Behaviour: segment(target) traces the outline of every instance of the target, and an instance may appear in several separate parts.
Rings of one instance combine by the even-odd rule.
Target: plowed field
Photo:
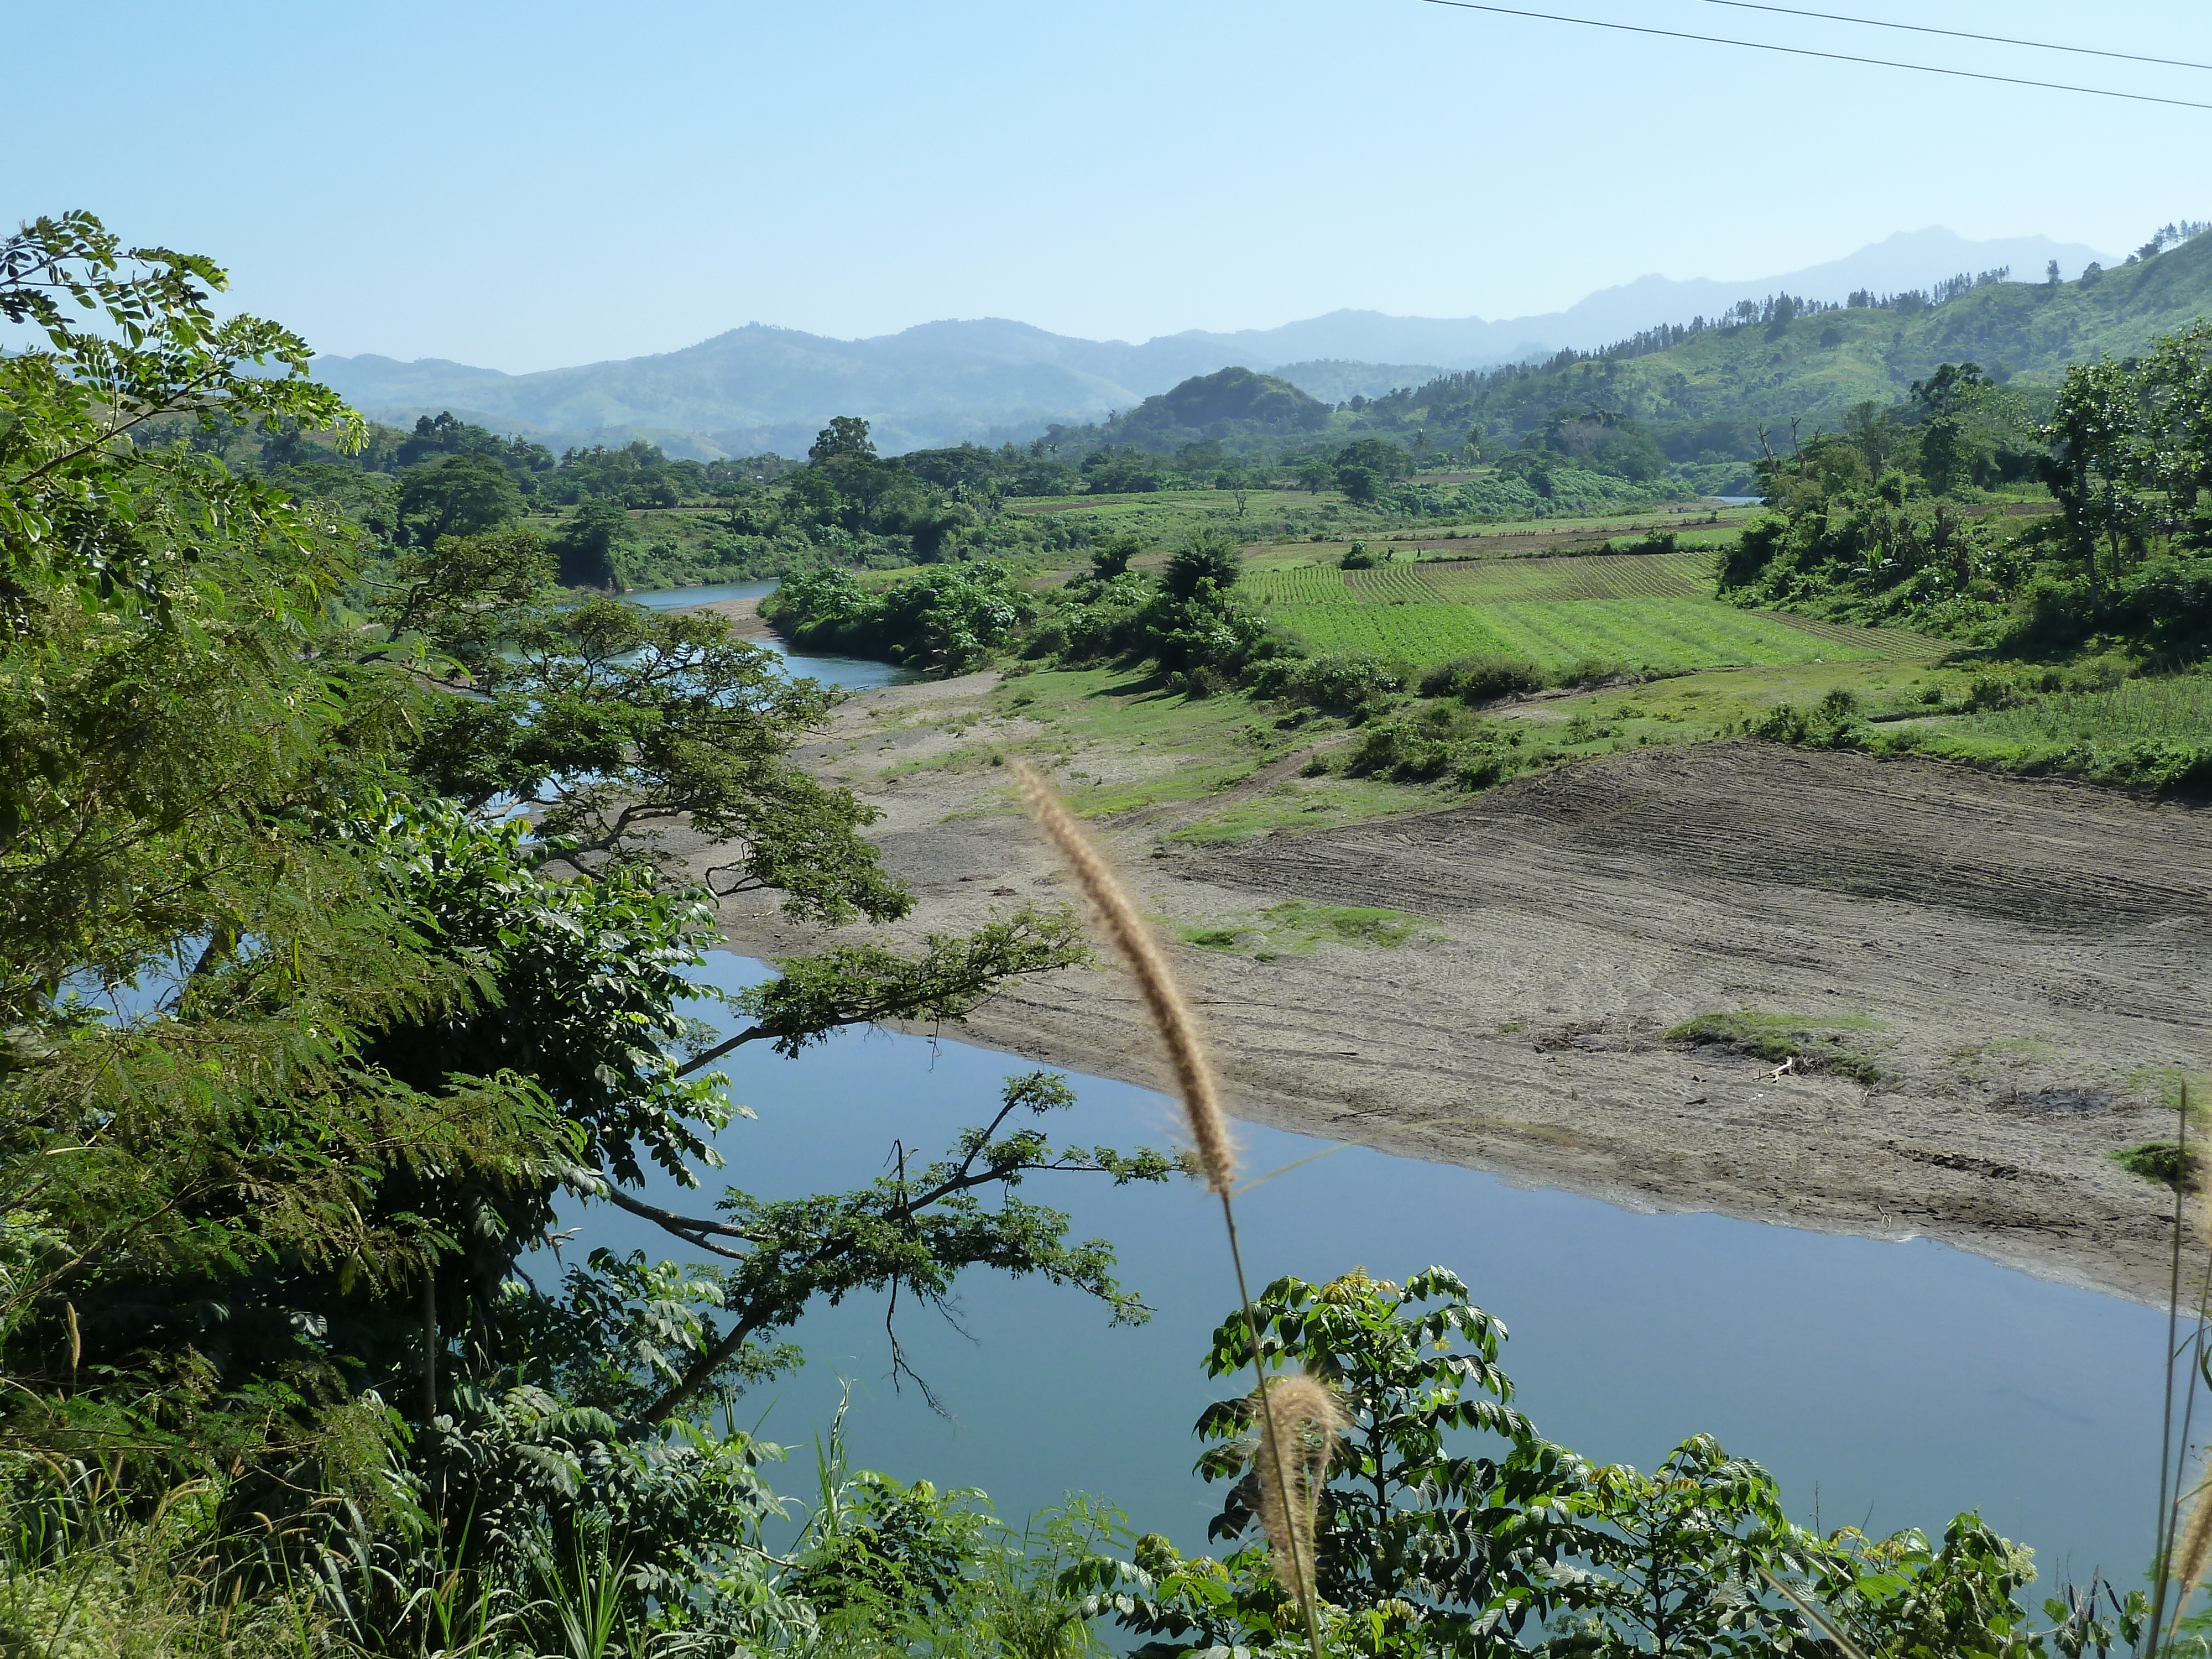
[[[2164,1297],[2167,1194],[2117,1169],[2109,1152],[2172,1133],[2171,1081],[2203,1068],[2203,1010],[2212,1004],[2212,815],[2077,786],[1746,740],[1639,750],[1521,777],[1457,806],[1394,819],[1214,844],[1167,840],[1176,822],[1151,815],[1100,823],[1146,910],[1174,933],[1255,927],[1291,902],[1409,912],[1421,925],[1395,949],[1336,943],[1263,960],[1255,946],[1181,950],[1178,963],[1213,1036],[1234,1108],[1243,1115],[1662,1208],[1706,1208],[1821,1229],[1937,1237],[2031,1268],[2153,1300]],[[1013,895],[1050,901],[1066,889],[992,769],[873,775],[884,726],[856,712],[817,760],[888,812],[878,832],[887,866],[921,900],[902,933],[971,927]],[[973,1017],[978,1038],[1055,1064],[1162,1083],[1140,1004],[1103,969],[1012,987]],[[1838,1072],[1777,1077],[1768,1063],[1662,1040],[1680,1020],[1759,1009],[1832,1031],[1879,1071],[1870,1087]],[[806,945],[763,897],[723,913],[738,946],[768,956]],[[1183,812],[1295,781],[1295,757]],[[964,695],[951,683],[870,696],[874,708]],[[1056,763],[1072,771],[1148,763],[1099,746]]]

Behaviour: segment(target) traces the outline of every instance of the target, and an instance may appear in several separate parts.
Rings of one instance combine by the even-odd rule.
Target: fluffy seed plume
[[[1210,1188],[1225,1199],[1232,1191],[1237,1170],[1232,1145],[1197,1024],[1151,930],[1116,878],[1110,866],[1042,778],[1026,764],[1012,763],[1034,817],[1060,854],[1088,898],[1100,924],[1134,977],[1172,1065],[1190,1133]]]
[[[2212,1468],[2196,1490],[2194,1503],[2174,1551],[2171,1576],[2179,1589],[2179,1606],[2185,1606],[2205,1577],[2208,1567],[2212,1565]],[[2212,1452],[2207,1452],[2207,1463],[2212,1465]]]
[[[1266,1390],[1261,1444],[1255,1460],[1260,1486],[1260,1518],[1270,1545],[1277,1581],[1304,1601],[1312,1597],[1315,1581],[1315,1546],[1319,1501],[1344,1420],[1335,1395],[1326,1384],[1309,1375],[1300,1374],[1272,1379]]]

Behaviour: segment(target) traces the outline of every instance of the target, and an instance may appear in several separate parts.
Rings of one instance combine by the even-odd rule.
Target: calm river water
[[[872,659],[810,654],[794,658],[782,640],[769,635],[753,641],[771,649],[794,664],[794,672],[854,690],[909,683],[920,678],[915,672]],[[771,580],[738,584],[724,584],[629,593],[625,598],[647,610],[661,611],[680,609],[721,600],[758,598],[772,592],[777,584]]]
[[[1644,1214],[1458,1168],[1346,1148],[1288,1171],[1239,1201],[1255,1285],[1284,1273],[1324,1279],[1358,1266],[1398,1280],[1431,1262],[1455,1268],[1512,1333],[1504,1362],[1539,1429],[1591,1458],[1653,1467],[1682,1438],[1702,1430],[1775,1473],[1794,1516],[1820,1528],[1941,1527],[1970,1506],[2037,1553],[2045,1583],[2099,1566],[2129,1583],[2143,1566],[2156,1490],[2164,1313],[2026,1275],[1936,1244],[1823,1235],[1701,1214]],[[954,1324],[902,1302],[899,1338],[946,1413],[893,1383],[881,1297],[812,1311],[793,1334],[808,1355],[805,1369],[746,1399],[762,1434],[799,1450],[779,1485],[803,1495],[811,1477],[806,1448],[852,1384],[848,1438],[855,1461],[906,1478],[984,1488],[1010,1520],[1080,1490],[1105,1496],[1187,1550],[1202,1547],[1212,1492],[1190,1474],[1198,1412],[1226,1387],[1200,1371],[1210,1332],[1234,1305],[1218,1208],[1196,1184],[1121,1191],[1083,1177],[1032,1177],[1023,1195],[1071,1212],[1077,1235],[1112,1240],[1125,1278],[1157,1311],[1146,1326],[1116,1328],[1079,1294],[975,1272],[961,1281]],[[730,1057],[731,1097],[757,1112],[720,1137],[729,1183],[769,1196],[850,1188],[885,1170],[895,1139],[928,1156],[988,1115],[1003,1079],[1027,1063],[969,1043],[850,1030],[792,1060],[749,1048]],[[1054,1132],[1073,1144],[1167,1143],[1177,1133],[1171,1102],[1112,1079],[1077,1076],[1079,1105]],[[680,1256],[658,1229],[596,1206],[570,1250],[601,1244]],[[1328,1144],[1247,1126],[1245,1166],[1256,1173],[1294,1164]],[[704,978],[732,988],[769,971],[750,959],[717,952]],[[635,597],[664,606],[763,591],[764,585]],[[656,1175],[653,1200],[683,1208],[710,1202],[715,1193],[683,1194]]]

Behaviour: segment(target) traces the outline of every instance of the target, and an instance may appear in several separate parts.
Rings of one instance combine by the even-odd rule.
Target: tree
[[[522,514],[525,503],[507,468],[495,460],[476,455],[454,455],[436,465],[412,469],[404,475],[398,485],[398,507],[404,534],[416,545],[429,549],[445,536],[477,533],[495,528]]]
[[[2100,580],[2100,543],[2110,550],[2112,576],[2117,580],[2123,538],[2136,528],[2142,505],[2131,486],[2142,466],[2138,390],[2129,367],[2107,359],[2070,367],[2044,429],[2053,452],[2039,459],[2039,476],[2060,504],[2067,541],[2086,574],[2093,615],[2103,614],[2105,585]]]
[[[712,493],[730,529],[738,534],[765,535],[772,532],[781,515],[775,504],[775,496],[755,483],[745,479],[726,479],[714,483]]]
[[[550,547],[557,562],[558,579],[564,586],[620,591],[622,553],[635,539],[628,514],[617,504],[588,499],[580,506],[574,518],[555,537]]]
[[[2201,323],[2159,342],[2140,367],[2143,394],[2144,482],[2163,504],[2162,527],[2176,547],[2200,552],[2212,549],[2212,324]]]
[[[818,465],[838,458],[873,462],[878,455],[871,436],[869,422],[859,417],[842,416],[833,418],[829,425],[820,432],[809,451],[809,461]]]
[[[795,681],[711,617],[652,617],[609,600],[564,605],[534,538],[512,530],[445,538],[368,576],[349,526],[188,447],[117,442],[165,414],[222,433],[261,418],[356,433],[356,417],[307,377],[308,348],[271,324],[211,315],[221,270],[193,256],[124,248],[88,215],[36,222],[0,246],[0,315],[40,327],[49,344],[0,359],[0,1444],[43,1470],[93,1455],[142,1512],[189,1479],[217,1535],[264,1540],[222,1558],[210,1595],[315,1578],[382,1614],[352,1634],[414,1652],[440,1595],[544,1600],[532,1573],[602,1548],[628,1616],[687,1623],[718,1613],[766,1498],[749,1438],[718,1427],[727,1392],[791,1362],[776,1338],[816,1297],[896,1285],[937,1303],[967,1267],[1038,1273],[1140,1318],[1103,1241],[1073,1242],[1060,1212],[1001,1194],[1041,1171],[1160,1180],[1164,1156],[1054,1146],[1038,1126],[1068,1097],[1048,1074],[1020,1077],[938,1161],[819,1195],[731,1193],[700,1216],[643,1205],[632,1190],[651,1164],[700,1185],[727,1115],[713,1061],[750,1042],[792,1052],[848,1024],[957,1018],[1008,979],[1082,958],[1073,919],[1025,912],[908,952],[853,945],[798,957],[733,1002],[740,1029],[703,1054],[689,1011],[714,894],[773,885],[799,917],[896,916],[911,902],[860,834],[866,811],[793,763],[836,694]],[[621,1205],[719,1263],[714,1273],[601,1255],[541,1289],[517,1271],[562,1197]],[[80,996],[136,988],[148,1012],[105,1016]],[[679,821],[706,853],[695,866],[658,838]],[[377,624],[330,602],[368,587]],[[63,305],[82,298],[104,326],[82,331]]]
[[[1128,568],[1131,560],[1144,550],[1145,542],[1132,531],[1118,531],[1109,533],[1095,545],[1091,555],[1091,578],[1095,582],[1103,583],[1122,575]]]
[[[1836,1535],[1814,1565],[1814,1593],[1827,1608],[1829,1619],[1874,1659],[1916,1659],[1923,1655],[2002,1656],[2038,1653],[2041,1643],[2027,1631],[2028,1615],[2014,1598],[2036,1576],[2030,1553],[1997,1534],[1974,1512],[1954,1517],[1938,1551],[1916,1529],[1873,1541],[1850,1529]],[[2087,1607],[2071,1608],[2057,1600],[2045,1604],[2056,1626],[2051,1646],[2077,1659],[2086,1646],[2103,1652],[2112,1642],[2109,1626],[2095,1641],[2096,1586],[2093,1580]],[[2122,1638],[2135,1648],[2147,1613],[2146,1598],[2138,1590],[2116,1604]]]
[[[1344,1420],[1319,1503],[1313,1542],[1327,1651],[1408,1659],[1530,1652],[1603,1656],[1817,1653],[1835,1630],[1880,1657],[2030,1653],[2014,1593],[2033,1576],[2025,1555],[1969,1515],[1955,1520],[1938,1555],[1914,1532],[1872,1541],[1850,1530],[1821,1540],[1788,1521],[1772,1479],[1703,1435],[1686,1440],[1650,1476],[1626,1465],[1595,1466],[1541,1437],[1518,1409],[1498,1357],[1505,1334],[1450,1271],[1431,1267],[1400,1286],[1357,1270],[1324,1285],[1282,1278],[1218,1328],[1204,1364],[1212,1376],[1242,1376],[1252,1366],[1255,1328],[1262,1366],[1280,1376],[1297,1368],[1330,1389]],[[1255,1395],[1216,1401],[1199,1419],[1201,1475],[1231,1485],[1208,1535],[1241,1547],[1222,1561],[1184,1559],[1157,1535],[1139,1539],[1127,1562],[1093,1553],[1064,1575],[1063,1584],[1087,1595],[1084,1611],[1159,1640],[1147,1652],[1303,1651],[1301,1617],[1257,1540],[1264,1450],[1255,1437]]]
[[[1413,469],[1413,460],[1401,446],[1385,439],[1370,437],[1355,441],[1340,450],[1334,458],[1334,465],[1340,474],[1349,468],[1364,468],[1376,473],[1380,478],[1393,479],[1407,476]]]
[[[1729,1457],[1711,1436],[1698,1435],[1684,1443],[1649,1477],[1626,1464],[1593,1468],[1569,1459],[1554,1501],[1572,1526],[1557,1535],[1584,1565],[1561,1578],[1558,1593],[1574,1650],[1617,1659],[1644,1654],[1790,1653],[1819,1641],[1824,1633],[1796,1603],[1769,1589],[1777,1579],[1804,1586],[1836,1566],[1832,1548],[1788,1520],[1772,1479],[1754,1462]],[[1926,1650],[1945,1654],[1974,1650],[1945,1647]]]
[[[1321,1597],[1343,1608],[1402,1604],[1436,1648],[1462,1651],[1476,1644],[1480,1611],[1494,1604],[1512,1629],[1540,1604],[1533,1570],[1544,1551],[1528,1543],[1522,1506],[1552,1480],[1558,1458],[1510,1402],[1513,1386],[1497,1363],[1504,1328],[1470,1301],[1466,1285],[1449,1271],[1431,1267],[1401,1286],[1355,1272],[1324,1285],[1285,1278],[1267,1287],[1254,1304],[1264,1363],[1270,1370],[1300,1365],[1335,1390],[1348,1423],[1330,1473],[1316,1536]],[[1196,1425],[1200,1437],[1216,1443],[1196,1465],[1206,1480],[1235,1481],[1208,1535],[1229,1541],[1255,1528],[1258,1477],[1249,1399],[1237,1398],[1211,1406]],[[1218,1327],[1205,1364],[1210,1376],[1227,1376],[1252,1367],[1251,1334],[1240,1314]],[[1449,1451],[1444,1436],[1454,1428],[1504,1437],[1505,1462]]]
[[[1210,583],[1216,591],[1224,592],[1235,585],[1242,572],[1242,553],[1237,543],[1223,532],[1207,527],[1192,531],[1169,559],[1161,575],[1165,590],[1177,599],[1188,600],[1197,594],[1200,583]]]
[[[11,1033],[0,1079],[0,1234],[20,1267],[0,1298],[0,1340],[15,1389],[0,1414],[0,1440],[53,1457],[97,1447],[136,1468],[229,1477],[247,1504],[284,1512],[284,1485],[344,1484],[347,1445],[374,1460],[384,1417],[356,1395],[309,1316],[290,1320],[286,1303],[300,1275],[328,1275],[380,1310],[368,1326],[415,1329],[413,1291],[453,1218],[380,1209],[374,1194],[385,1171],[433,1166],[494,1182],[558,1130],[547,1095],[520,1075],[446,1071],[418,1090],[362,1058],[371,1033],[409,1022],[434,1026],[478,994],[471,963],[442,952],[376,858],[331,828],[369,798],[389,756],[379,742],[417,682],[380,667],[353,668],[354,623],[328,604],[353,574],[346,526],[192,451],[114,441],[160,414],[185,414],[217,432],[242,421],[287,419],[353,441],[358,418],[307,376],[310,351],[294,335],[249,317],[216,323],[208,301],[223,274],[207,261],[159,249],[126,250],[88,214],[35,222],[0,247],[0,314],[39,325],[49,344],[0,360],[0,401],[12,417],[0,453],[0,522],[8,582],[0,677],[1,1022]],[[80,994],[142,983],[162,1015],[90,1019]],[[54,300],[88,302],[107,331],[78,331]]]
[[[886,462],[877,459],[871,454],[842,453],[823,457],[814,466],[833,484],[837,494],[853,510],[851,527],[866,532],[874,528],[879,507],[902,485],[909,483],[908,476],[896,461]]]
[[[346,538],[331,515],[182,447],[143,447],[124,440],[162,416],[220,431],[252,421],[335,431],[341,445],[358,443],[364,426],[338,398],[308,378],[309,347],[279,325],[247,316],[217,323],[208,301],[225,279],[211,261],[162,249],[128,249],[88,213],[38,219],[0,243],[0,317],[40,332],[47,342],[0,358],[0,648],[10,663],[51,662],[33,678],[0,679],[0,1026],[24,1024],[73,972],[126,981],[204,916],[210,892],[262,866],[269,848],[237,832],[234,802],[290,787],[331,708],[319,674],[301,660],[295,632],[347,578]],[[90,308],[110,331],[96,335],[72,325],[77,309]]]

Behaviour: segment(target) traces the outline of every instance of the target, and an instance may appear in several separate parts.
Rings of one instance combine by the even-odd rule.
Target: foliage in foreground
[[[357,525],[187,442],[137,442],[161,424],[360,438],[358,419],[308,377],[307,344],[273,324],[214,316],[222,272],[203,258],[124,246],[88,215],[35,222],[0,244],[0,315],[39,330],[43,345],[0,360],[0,1432],[31,1609],[107,1607],[106,1629],[164,1643],[172,1604],[195,1642],[301,1617],[332,1640],[409,1653],[451,1645],[457,1620],[496,1612],[514,1644],[568,1645],[574,1608],[544,1587],[588,1584],[592,1620],[707,1636],[754,1617],[768,1449],[726,1425],[732,1395],[798,1362],[781,1336],[815,1299],[895,1287],[935,1306],[968,1268],[1036,1274],[1097,1298],[1109,1319],[1144,1318],[1103,1241],[1071,1239],[1066,1216],[1015,1191],[1042,1172],[1156,1182],[1173,1167],[1163,1153],[1060,1146],[1044,1127],[1071,1097],[1049,1073],[1017,1078],[947,1149],[839,1192],[780,1195],[728,1186],[697,1214],[643,1201],[647,1170],[702,1186],[732,1116],[713,1061],[748,1043],[792,1053],[849,1024],[958,1018],[1006,981],[1083,958],[1073,919],[1024,910],[908,951],[855,942],[783,963],[779,976],[726,1002],[738,1029],[710,1047],[694,984],[721,896],[773,889],[793,917],[823,926],[896,920],[912,903],[860,833],[872,815],[792,759],[837,700],[712,622],[563,600],[550,552],[513,529],[437,536],[388,564],[364,562]],[[531,1260],[562,1214],[611,1204],[662,1229],[699,1267],[594,1251],[550,1281]]]

